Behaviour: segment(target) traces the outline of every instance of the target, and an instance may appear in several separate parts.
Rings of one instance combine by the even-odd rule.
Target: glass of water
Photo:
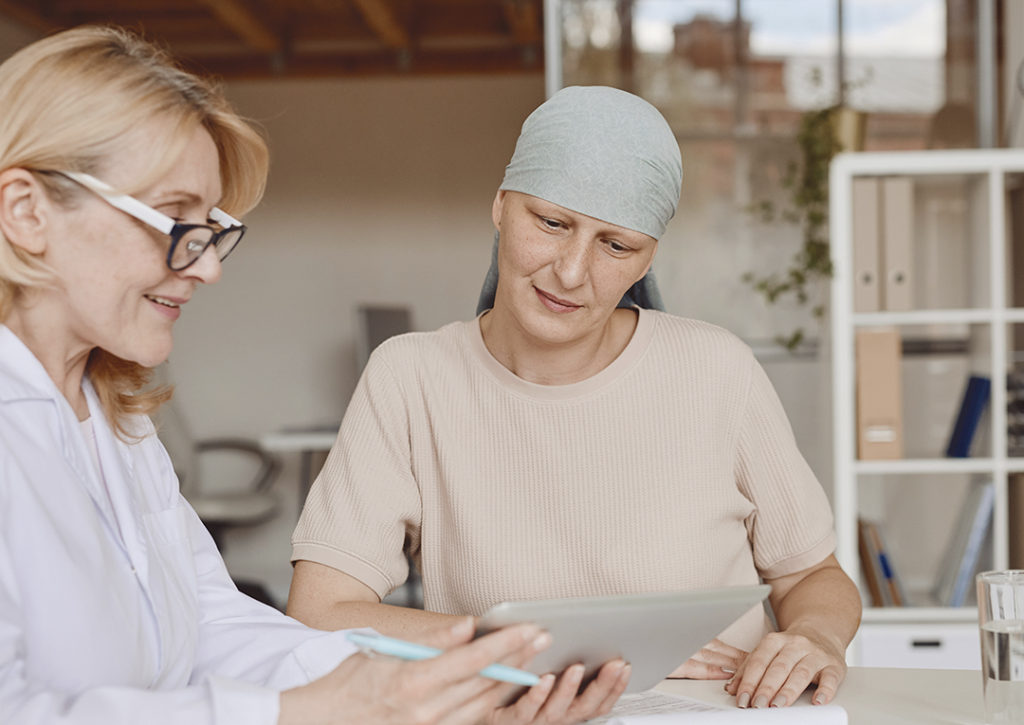
[[[1024,570],[985,571],[977,576],[978,601],[984,700],[987,723],[1024,723]]]

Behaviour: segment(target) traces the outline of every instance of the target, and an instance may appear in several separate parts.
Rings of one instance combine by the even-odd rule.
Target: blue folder
[[[947,447],[946,456],[951,457],[968,457],[971,443],[984,409],[990,396],[991,382],[989,378],[975,375],[971,375],[968,380],[957,418]]]

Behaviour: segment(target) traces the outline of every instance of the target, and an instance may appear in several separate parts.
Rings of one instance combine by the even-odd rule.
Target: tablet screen
[[[570,665],[580,662],[586,666],[585,681],[594,676],[603,663],[620,656],[633,666],[627,692],[637,692],[654,686],[751,608],[759,605],[771,590],[767,584],[687,591],[510,602],[499,603],[480,618],[478,629],[480,634],[515,623],[534,622],[553,634],[552,646],[538,655],[526,669],[538,674],[559,673]]]

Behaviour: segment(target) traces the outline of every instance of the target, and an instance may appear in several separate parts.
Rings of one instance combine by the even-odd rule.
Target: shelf
[[[871,623],[897,623],[972,622],[977,623],[977,608],[972,606],[960,607],[865,607],[863,611],[862,622],[866,624]]]
[[[1019,182],[1024,173],[1024,149],[857,153],[837,155],[830,167],[830,233],[833,267],[830,319],[832,327],[834,492],[838,560],[851,576],[878,589],[880,562],[862,568],[858,538],[860,520],[876,525],[865,550],[882,549],[907,590],[938,579],[945,581],[961,564],[1006,569],[1010,561],[1009,537],[1017,523],[1010,519],[1010,474],[1024,472],[1024,457],[1010,457],[1009,370],[1021,364],[1024,347],[1024,291],[1016,281],[1024,276],[1024,249],[1018,226],[1024,205]],[[909,629],[923,625],[965,630],[976,625],[977,607],[929,607],[937,601],[927,590],[905,598],[927,606],[864,608],[863,623]],[[941,455],[962,402],[964,379],[979,374],[991,380],[986,416],[975,446],[985,457],[947,458]],[[897,431],[889,450],[875,448],[882,454],[919,456],[892,460],[858,460],[858,432],[887,430]],[[983,482],[990,486],[991,526],[984,531],[977,497],[968,498]],[[865,328],[895,328],[881,345]],[[861,395],[867,388],[858,370],[878,385],[875,397]],[[869,362],[884,358],[880,366],[857,361],[858,344]],[[867,407],[866,424],[858,420],[858,405]],[[975,535],[968,550],[966,535]]]
[[[1024,168],[1024,149],[973,149],[972,150],[904,151],[843,153],[836,156],[832,165],[837,174],[882,176],[887,175],[928,175],[977,174],[1019,172]]]
[[[981,308],[978,309],[921,310],[898,312],[885,312],[859,313],[851,315],[851,321],[854,326],[893,326],[926,324],[991,323],[996,319],[996,315],[992,310]],[[1012,321],[1009,317],[1003,316],[999,320]],[[1024,310],[1020,317],[1024,321]]]
[[[930,324],[934,325],[957,324],[1019,323],[1024,322],[1024,309],[1018,308],[997,309],[981,308],[967,308],[965,309],[943,309],[890,312],[855,313],[851,315],[851,324],[858,327],[916,325]]]
[[[853,465],[854,472],[859,475],[950,473],[990,473],[998,466],[994,459],[986,458],[935,458],[930,459],[868,460],[856,460]],[[1021,470],[1024,470],[1024,458],[1020,462]]]
[[[853,464],[853,472],[857,475],[884,475],[950,473],[991,473],[995,471],[1004,471],[1013,473],[1024,472],[1024,457],[996,458],[940,458],[884,460],[856,460]]]

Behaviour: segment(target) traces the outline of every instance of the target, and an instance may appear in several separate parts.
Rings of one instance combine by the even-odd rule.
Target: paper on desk
[[[587,721],[589,725],[596,725],[600,723],[607,725],[617,722],[628,722],[633,719],[644,723],[648,718],[638,716],[648,716],[663,713],[686,713],[720,711],[724,709],[692,698],[650,690],[641,693],[622,695],[610,714],[602,718]]]
[[[782,723],[797,725],[847,725],[847,715],[844,709],[835,705],[756,709],[722,708],[691,698],[650,691],[622,697],[607,718],[590,721],[607,725],[751,725]]]

